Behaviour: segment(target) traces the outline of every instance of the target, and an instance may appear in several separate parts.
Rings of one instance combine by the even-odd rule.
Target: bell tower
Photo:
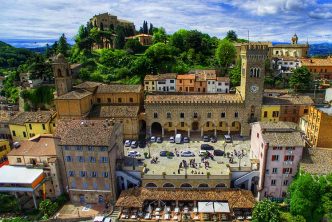
[[[70,67],[63,54],[62,55],[61,53],[57,55],[52,64],[53,71],[55,80],[56,94],[58,96],[64,95],[72,90],[72,78],[70,72]]]
[[[240,92],[242,97],[245,102],[245,106],[246,110],[248,123],[252,122],[259,121],[264,90],[265,66],[265,61],[268,56],[268,46],[260,43],[252,43],[241,46],[241,79]]]

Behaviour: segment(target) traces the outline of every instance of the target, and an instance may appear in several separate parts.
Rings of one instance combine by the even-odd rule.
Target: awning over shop
[[[217,212],[226,213],[230,213],[229,204],[224,202],[215,202],[213,203],[214,207],[214,211]]]
[[[198,202],[198,212],[203,213],[214,213],[214,211],[213,202]]]

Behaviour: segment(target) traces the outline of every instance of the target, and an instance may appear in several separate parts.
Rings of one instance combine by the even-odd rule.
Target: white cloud
[[[0,13],[0,39],[56,39],[64,32],[69,39],[75,35],[80,24],[85,24],[93,15],[104,12],[108,12],[124,19],[134,21],[137,29],[142,25],[144,19],[156,26],[163,26],[169,34],[181,28],[190,29],[196,29],[214,36],[223,37],[229,29],[234,29],[240,37],[247,38],[247,31],[249,28],[251,40],[270,41],[288,41],[295,32],[299,35],[301,41],[305,41],[307,37],[312,41],[327,41],[332,34],[330,30],[326,28],[330,25],[328,19],[331,15],[330,7],[326,3],[324,7],[329,9],[319,10],[320,5],[313,0],[186,0],[71,0],[45,0],[36,2],[35,0],[15,0],[7,1],[1,0]],[[313,30],[318,31],[319,35],[314,33]]]

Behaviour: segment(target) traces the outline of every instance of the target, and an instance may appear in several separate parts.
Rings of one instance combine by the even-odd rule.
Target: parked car
[[[214,155],[217,156],[223,156],[224,155],[224,151],[220,150],[214,150]]]
[[[175,139],[172,135],[169,140],[170,143],[175,143]]]
[[[128,157],[139,157],[140,155],[141,154],[137,151],[129,151],[128,153]]]
[[[156,142],[158,143],[162,143],[163,141],[162,137],[157,137]]]
[[[175,139],[175,143],[178,144],[182,143],[182,135],[180,134],[176,134]]]
[[[156,138],[157,137],[153,136],[150,138],[150,142],[156,142]]]
[[[189,137],[184,137],[183,140],[184,143],[189,143],[190,141]]]
[[[210,138],[210,142],[215,143],[217,142],[217,138],[213,136]]]
[[[209,136],[205,135],[204,137],[203,135],[203,142],[210,142],[210,140]]]
[[[131,141],[129,140],[125,140],[125,144],[124,142],[125,147],[130,147],[131,145]]]
[[[208,144],[201,144],[201,150],[214,150],[214,147]]]
[[[141,148],[145,148],[146,146],[146,141],[145,140],[141,140],[140,142],[139,140],[138,146]]]
[[[228,143],[232,143],[232,137],[229,135],[224,135],[225,142]]]
[[[199,152],[199,156],[206,156],[206,154],[211,153],[209,151],[205,150],[200,150]]]
[[[165,151],[160,151],[160,155],[161,157],[165,157],[169,155],[170,156],[174,156],[174,153],[173,152]]]
[[[185,150],[187,151],[181,151],[181,156],[184,157],[193,157],[196,155],[191,151]]]
[[[137,148],[138,146],[138,142],[136,141],[132,141],[130,147],[133,148]]]

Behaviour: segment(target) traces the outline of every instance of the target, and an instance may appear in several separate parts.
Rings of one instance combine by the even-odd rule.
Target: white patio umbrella
[[[151,213],[152,213],[152,207],[150,203],[148,207],[148,212]]]

